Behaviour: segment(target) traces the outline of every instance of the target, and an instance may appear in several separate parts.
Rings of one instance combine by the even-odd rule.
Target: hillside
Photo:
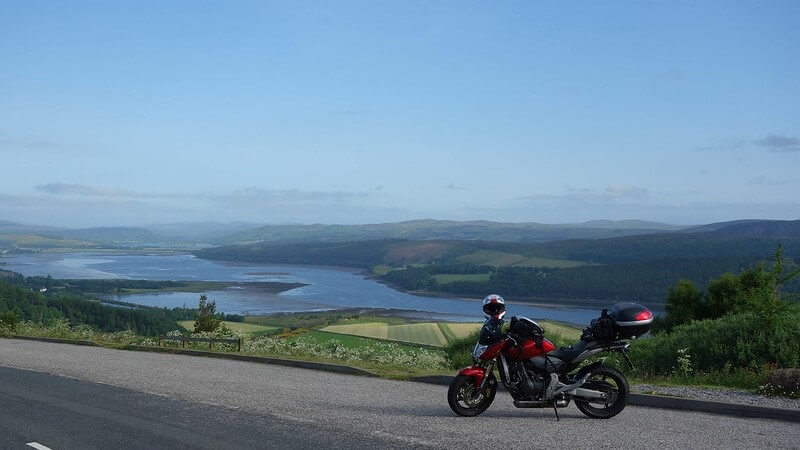
[[[357,240],[388,239],[433,240],[477,240],[511,242],[541,242],[581,238],[591,239],[654,233],[681,228],[670,225],[639,221],[600,221],[575,224],[505,223],[485,221],[468,221],[464,222],[428,219],[403,222],[359,225],[327,225],[323,224],[303,225],[268,225],[216,239],[219,244],[266,242],[296,243],[301,242],[339,242]]]
[[[264,243],[217,247],[198,252],[198,256],[209,259],[271,263],[318,264],[357,267],[373,270],[376,275],[404,289],[411,290],[445,292],[463,295],[478,295],[490,291],[505,292],[524,297],[546,297],[663,300],[668,289],[680,279],[688,279],[700,286],[727,271],[734,272],[772,258],[778,245],[783,244],[787,261],[791,264],[800,263],[800,238],[795,237],[795,221],[760,221],[743,227],[737,222],[716,226],[714,231],[673,232],[600,239],[578,239],[539,243],[499,242],[455,240],[387,240],[277,244]]]
[[[800,220],[786,221],[744,220],[739,221],[715,223],[689,229],[690,232],[704,232],[714,236],[725,237],[755,237],[778,238],[800,238]]]

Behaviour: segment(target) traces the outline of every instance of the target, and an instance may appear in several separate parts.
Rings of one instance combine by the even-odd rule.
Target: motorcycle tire
[[[474,378],[461,375],[456,376],[450,384],[448,392],[448,402],[452,410],[457,414],[461,416],[475,416],[480,414],[488,408],[494,400],[497,389],[497,383],[494,374],[490,374],[485,386],[484,391],[475,395],[476,387],[475,388]]]
[[[580,388],[601,391],[608,395],[607,400],[588,400],[577,397],[573,398],[576,405],[581,412],[588,416],[593,418],[608,419],[620,413],[625,407],[628,401],[629,395],[629,385],[623,374],[613,367],[602,365],[592,371],[590,377]]]

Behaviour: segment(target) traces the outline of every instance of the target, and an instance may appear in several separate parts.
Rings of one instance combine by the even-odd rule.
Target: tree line
[[[741,270],[757,263],[758,257],[723,258],[719,257],[650,261],[631,263],[580,266],[571,268],[499,267],[458,264],[433,264],[419,267],[411,266],[386,273],[381,279],[402,289],[407,290],[450,293],[460,295],[482,296],[489,292],[494,292],[511,297],[590,298],[605,300],[630,300],[663,302],[668,291],[680,278],[704,287],[714,278],[725,272]],[[437,283],[434,274],[474,274],[489,273],[489,279],[485,281],[457,281],[441,284]],[[791,280],[786,287],[800,288],[799,280]]]

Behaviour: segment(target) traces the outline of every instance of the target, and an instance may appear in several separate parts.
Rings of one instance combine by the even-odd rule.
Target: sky
[[[121,2],[0,0],[0,221],[70,227],[133,225],[196,221],[278,223],[376,223],[425,218],[555,223],[629,219],[695,224],[747,218],[800,219],[800,3],[796,1],[616,1],[612,2],[326,1],[152,1]]]

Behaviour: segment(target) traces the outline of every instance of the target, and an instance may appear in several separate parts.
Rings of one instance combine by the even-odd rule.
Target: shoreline
[[[617,300],[585,299],[579,299],[563,298],[557,299],[541,297],[509,297],[503,296],[508,304],[530,305],[547,308],[560,309],[595,309],[599,312],[605,308],[609,308],[615,304],[623,301]],[[454,294],[440,291],[422,291],[406,290],[394,284],[383,280],[371,274],[365,269],[361,274],[366,278],[396,291],[419,297],[430,297],[455,300],[472,301],[481,302],[482,298],[458,296]],[[663,313],[665,304],[663,303],[638,301],[637,303],[641,303],[655,313]]]

